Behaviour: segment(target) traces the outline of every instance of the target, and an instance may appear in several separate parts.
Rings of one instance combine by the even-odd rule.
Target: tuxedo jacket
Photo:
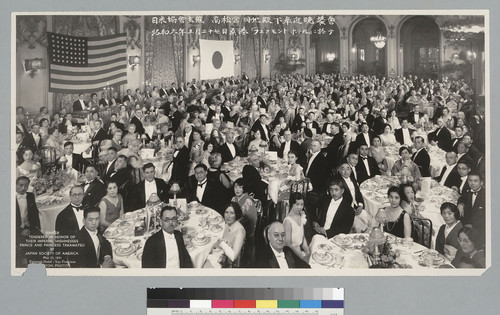
[[[326,192],[326,181],[329,175],[329,171],[327,165],[327,160],[321,151],[315,158],[310,167],[308,171],[307,169],[309,161],[305,164],[304,171],[305,176],[310,179],[310,181],[313,187],[313,191],[317,192],[322,193]]]
[[[242,176],[245,181],[247,186],[246,189],[248,193],[253,193],[256,199],[259,199],[264,205],[267,199],[266,191],[267,187],[267,184],[263,182],[260,174],[258,170],[254,166],[250,165],[244,165],[242,172]]]
[[[329,168],[333,170],[335,168],[340,164],[339,153],[338,155],[339,149],[343,144],[343,133],[341,130],[340,132],[334,135],[331,141],[328,145],[326,149]]]
[[[253,125],[251,129],[252,132],[256,132],[258,130],[260,133],[262,141],[263,140],[268,141],[270,140],[266,135],[264,128],[265,127],[268,132],[269,137],[271,133],[268,126],[267,125],[265,126],[263,127],[259,119]]]
[[[466,177],[464,180],[465,182],[462,189],[460,189],[460,185],[462,184],[462,179],[460,178],[459,182],[458,180],[458,185],[456,186],[459,190],[459,193],[461,196],[468,191],[469,191],[470,188]]]
[[[32,230],[36,230],[36,229],[40,230],[40,224],[39,211],[36,204],[35,197],[33,193],[28,192],[26,193],[27,209],[27,216],[29,223],[29,229]],[[16,197],[16,228],[20,228],[22,223],[19,205]]]
[[[70,204],[65,208],[57,215],[55,229],[60,235],[77,235],[80,229],[78,224],[77,219],[73,211],[71,204]]]
[[[159,91],[159,94],[161,98],[168,96],[168,93],[166,89],[165,88],[161,88]]]
[[[100,180],[96,178],[90,184],[87,189],[88,190],[84,190],[84,197],[82,203],[84,207],[93,207],[98,206],[98,205],[101,200],[106,194],[106,187],[104,183]],[[81,186],[85,189],[85,183]]]
[[[110,242],[103,236],[98,233],[97,236],[99,240],[100,245],[99,250],[99,258],[97,255],[94,243],[90,235],[84,226],[82,227],[78,234],[79,243],[83,247],[79,247],[78,254],[75,258],[76,258],[76,262],[75,267],[82,268],[99,268],[103,262],[106,255],[112,256],[112,248]]]
[[[356,148],[358,148],[362,145],[367,144],[365,145],[371,146],[372,141],[374,136],[372,132],[368,132],[368,135],[370,143],[366,143],[366,140],[362,132],[356,136],[355,144],[356,142]]]
[[[178,152],[177,156],[173,158],[172,165],[172,169],[171,182],[174,181],[178,182],[181,187],[185,187],[187,185],[189,168],[190,164],[189,150],[187,147],[183,146]]]
[[[368,114],[365,119],[367,124],[369,127],[369,128],[373,130],[373,126],[375,119],[375,118],[372,114]]]
[[[97,131],[98,132],[93,135],[91,140],[92,142],[97,141],[99,142],[99,146],[102,140],[104,140],[108,138],[108,136],[105,130],[101,128]]]
[[[394,130],[394,134],[397,142],[398,142],[402,145],[404,145],[404,140],[402,128],[401,128]],[[413,129],[408,128],[410,137],[415,130]]]
[[[221,184],[211,178],[207,177],[203,196],[201,200],[198,199],[196,194],[198,183],[194,175],[192,175],[189,179],[187,191],[187,202],[195,201],[199,202],[205,206],[211,208],[215,210],[222,215],[225,209],[223,209],[225,200],[222,198],[221,194],[224,190]]]
[[[379,117],[375,118],[372,129],[375,135],[379,135],[383,133],[385,124],[387,124],[387,119],[384,120],[381,116],[377,116]]]
[[[179,89],[177,88],[172,88],[169,90],[169,94],[177,94],[179,91]]]
[[[101,98],[99,101],[99,105],[101,105],[105,107],[111,105],[111,101],[104,98]]]
[[[452,148],[453,151],[457,153],[457,147],[459,142],[463,140],[463,136],[458,138],[453,138],[451,142]]]
[[[451,135],[450,131],[445,127],[440,128],[442,129],[437,129],[434,131],[428,134],[428,138],[429,142],[434,141],[436,141],[439,148],[440,148],[447,152],[447,151],[451,150],[452,146]],[[439,135],[438,133],[439,130]]]
[[[81,171],[83,174],[83,170],[91,163],[81,156],[81,154],[77,154],[73,153],[72,156],[72,168],[76,170]],[[60,168],[63,166],[60,164],[59,163],[60,158],[58,158],[57,161],[57,167]]]
[[[76,100],[73,104],[73,111],[82,111],[83,109],[82,105],[81,104],[80,100]],[[84,103],[86,106],[85,102]]]
[[[431,176],[430,171],[430,157],[426,149],[422,148],[421,150],[413,154],[412,158],[413,162],[417,165],[420,171],[422,177],[429,177]]]
[[[39,140],[38,145],[37,145],[33,135],[31,132],[26,134],[23,140],[23,145],[28,148],[32,150],[33,154],[34,153],[38,151],[42,148],[42,139],[40,134],[39,136]]]
[[[108,163],[104,164],[103,167],[103,171],[100,176],[105,183],[109,178],[111,174],[115,171],[115,166],[116,158],[111,164],[108,170]]]
[[[157,194],[161,201],[168,203],[169,198],[168,197],[170,186],[164,182],[165,181],[159,178],[154,178],[154,180],[156,184]],[[137,200],[138,204],[138,208],[143,208],[146,206],[147,198],[146,200],[145,189],[145,180],[143,180],[136,185],[136,189],[138,193],[135,197]]]
[[[412,124],[418,123],[418,121],[415,121],[415,112],[411,111],[410,113],[409,111],[408,118],[408,122]],[[418,114],[419,120],[423,115],[423,114],[419,112]]]
[[[133,118],[132,116],[130,123],[136,125],[136,132],[142,135],[143,134],[145,133],[145,130],[142,123],[138,117],[134,116]]]
[[[484,238],[485,226],[485,200],[486,194],[484,188],[482,188],[478,191],[475,202],[473,207],[472,204],[472,197],[473,193],[470,189],[462,195],[459,199],[457,204],[464,204],[464,215],[461,221],[464,225],[467,224],[471,224],[474,228],[480,232],[480,233]]]
[[[166,268],[166,246],[164,237],[163,230],[160,230],[147,239],[145,243],[143,252],[142,257],[142,268]],[[184,244],[184,241],[181,232],[175,230],[174,235],[177,245],[178,249],[179,259],[180,268],[193,268],[193,264],[190,256]]]
[[[461,184],[461,180],[460,176],[457,171],[457,167],[455,164],[455,166],[449,174],[444,183],[444,186],[451,188],[455,186],[455,187],[459,188]],[[442,179],[446,171],[450,166],[449,165],[445,165],[442,170],[439,176],[434,179],[439,182],[442,180]]]
[[[130,102],[133,100],[133,96],[131,95],[125,95],[123,98],[123,102],[127,101]]]
[[[256,268],[280,268],[277,260],[270,246],[271,245],[267,245],[263,248],[261,253],[257,253],[258,257],[260,257],[256,263]],[[283,249],[283,253],[285,254],[285,259],[287,263],[289,268],[311,268],[308,264],[296,255],[289,247],[285,246]]]
[[[362,195],[360,191],[359,185],[354,177],[352,173],[350,178],[353,183],[355,192],[355,194],[353,197],[352,195],[345,180],[342,176],[338,175],[336,177],[342,181],[344,187],[344,191],[343,198],[351,204],[354,200],[355,205],[360,203],[364,204],[364,200]]]
[[[290,151],[292,151],[296,152],[299,164],[304,165],[305,161],[305,155],[303,150],[299,143],[293,140],[291,140],[290,147]],[[278,151],[278,157],[280,158],[284,158],[284,153],[285,143],[282,143]]]
[[[358,155],[358,162],[355,168],[357,173],[358,179],[357,177],[359,184],[360,184],[366,180],[373,177],[377,175],[381,175],[380,168],[379,170],[378,164],[374,158],[369,156],[367,157],[368,165],[370,171],[370,175],[368,175],[368,172],[363,161],[362,157]]]
[[[237,156],[238,156],[240,152],[237,151],[239,151],[237,146],[233,143],[233,145],[235,149],[235,153],[236,155],[234,157],[228,147],[227,143],[224,143],[223,145],[218,148],[218,151],[221,155],[222,159],[222,163],[225,163],[231,161]]]
[[[300,115],[297,114],[293,120],[292,124],[291,125],[291,130],[292,132],[296,132],[300,130],[301,128],[302,123],[305,122],[305,116],[303,120]]]
[[[340,233],[348,234],[352,227],[354,220],[355,215],[349,199],[343,198],[337,210],[331,223],[330,228],[326,231],[328,240],[329,239]],[[329,206],[332,199],[330,196],[324,196],[318,203],[317,209],[315,213],[316,217],[312,220],[318,223],[322,227],[324,227],[326,223],[326,218]]]

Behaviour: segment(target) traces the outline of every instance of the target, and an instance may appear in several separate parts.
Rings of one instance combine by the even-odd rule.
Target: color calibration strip
[[[256,315],[288,314],[295,315],[342,315],[344,307],[344,288],[329,288],[311,289],[303,288],[297,289],[283,288],[279,289],[259,288],[236,288],[230,289],[212,288],[208,289],[191,288],[181,289],[159,288],[152,288],[147,290],[147,301],[148,315],[167,315],[171,314],[178,315],[202,315],[206,314],[217,315],[235,314]]]

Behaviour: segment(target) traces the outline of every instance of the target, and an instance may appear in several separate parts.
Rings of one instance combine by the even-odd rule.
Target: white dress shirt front
[[[75,205],[72,204],[72,208],[73,212],[74,213],[77,220],[78,226],[80,230],[84,225],[83,222],[84,217],[84,213],[83,209],[77,210],[75,209]],[[82,207],[81,205],[80,207]]]
[[[324,227],[325,230],[329,230],[333,221],[333,220],[341,202],[342,202],[343,198],[342,197],[337,200],[332,199],[330,203],[329,207],[327,211]]]
[[[284,252],[279,253],[279,252],[275,250],[272,246],[270,246],[274,255],[275,256],[281,270],[282,269],[289,269],[288,263],[287,263]]]
[[[165,242],[166,254],[166,268],[180,268],[180,262],[178,249],[174,234],[169,234],[163,230],[162,229]]]
[[[27,204],[26,193],[24,195],[16,194],[17,195],[16,197],[18,204],[20,212],[21,220],[21,228],[25,228],[29,227],[28,214]]]
[[[150,197],[153,193],[157,194],[157,190],[156,181],[154,180],[150,182],[147,180],[145,180],[145,201],[148,201]]]
[[[408,145],[412,145],[413,143],[411,139],[410,132],[409,134],[409,129],[405,128],[402,129],[403,139],[403,144]]]
[[[456,163],[452,165],[446,165],[445,168],[446,168],[445,172],[442,177],[440,183],[440,185],[444,186],[444,184],[447,178],[453,169],[456,165]]]
[[[199,202],[201,203],[203,198],[204,192],[207,184],[207,180],[206,179],[203,183],[199,183],[197,182],[196,196]]]
[[[91,231],[85,227],[85,228],[89,234],[93,242],[96,253],[97,260],[99,260],[100,244],[100,243],[99,239],[97,235],[97,231]]]

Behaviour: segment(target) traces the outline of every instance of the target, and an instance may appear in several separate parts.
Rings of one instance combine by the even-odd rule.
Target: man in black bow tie
[[[97,178],[98,173],[97,169],[95,165],[89,165],[85,170],[85,177],[86,181],[83,185],[84,191],[83,205],[86,207],[90,206],[94,207],[98,206],[100,201],[106,194],[106,188],[104,184],[101,180]]]
[[[83,219],[84,219],[82,203],[84,195],[84,188],[81,186],[73,186],[70,191],[70,204],[58,214],[55,227],[56,232],[60,235],[77,235],[78,231],[83,227]]]
[[[486,194],[485,189],[483,186],[483,178],[480,173],[473,171],[468,174],[467,181],[470,189],[459,198],[457,205],[460,212],[463,218],[461,220],[463,224],[471,224],[478,232],[480,236],[481,244],[476,244],[477,248],[484,244],[485,236],[485,202]]]
[[[368,156],[369,150],[367,144],[362,144],[358,150],[359,154],[358,155],[358,162],[355,167],[356,169],[359,185],[366,180],[373,177],[377,175],[381,175],[380,170],[376,161],[373,157]]]
[[[222,190],[223,192],[223,187],[217,182],[207,177],[208,171],[207,166],[203,164],[196,165],[194,170],[195,174],[189,178],[187,201],[189,202],[193,201],[197,201],[206,206],[213,209],[222,214],[224,209],[222,203],[225,200],[219,196]]]

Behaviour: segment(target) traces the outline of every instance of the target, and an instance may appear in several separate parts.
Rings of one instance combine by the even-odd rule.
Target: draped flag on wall
[[[234,75],[234,58],[233,41],[209,40],[200,40],[200,80],[211,79],[217,79],[223,77],[230,77]]]
[[[63,35],[48,32],[49,82],[49,92],[72,93],[72,94],[98,91],[107,86],[125,84],[127,83],[127,66],[126,43],[125,34],[120,34],[102,37],[89,38]]]

